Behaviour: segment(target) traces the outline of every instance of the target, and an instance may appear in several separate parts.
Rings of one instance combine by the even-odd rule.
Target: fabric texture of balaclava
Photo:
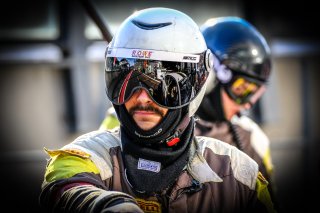
[[[223,87],[221,83],[219,82],[214,89],[204,96],[203,100],[202,101],[197,112],[196,113],[200,118],[206,121],[214,122],[219,121],[226,121],[225,115],[222,104],[221,91]]]

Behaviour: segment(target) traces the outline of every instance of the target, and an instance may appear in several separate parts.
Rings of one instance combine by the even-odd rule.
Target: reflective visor
[[[235,76],[231,82],[227,87],[227,92],[232,99],[237,103],[240,104],[244,104],[249,102],[253,104],[254,102],[255,104],[256,100],[250,100],[254,97],[255,97],[255,99],[259,98],[261,96],[265,89],[265,87],[244,77],[239,76]],[[259,97],[258,97],[254,94],[260,94]],[[259,93],[257,92],[260,91]]]
[[[108,50],[106,54],[105,75],[107,95],[111,102],[118,105],[124,103],[129,99],[136,89],[143,88],[148,92],[150,96],[158,105],[171,109],[179,108],[186,105],[192,101],[200,91],[206,80],[209,73],[205,69],[203,61],[203,54],[197,55],[171,53],[159,51],[140,50],[132,49]],[[168,61],[170,59],[176,61]],[[123,57],[115,56],[122,55]]]

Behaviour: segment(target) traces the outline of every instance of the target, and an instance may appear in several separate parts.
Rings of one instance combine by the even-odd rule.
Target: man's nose
[[[138,99],[136,100],[142,103],[147,103],[152,102],[152,101],[148,93],[145,89],[139,89],[139,91],[137,91],[138,94],[136,98]]]

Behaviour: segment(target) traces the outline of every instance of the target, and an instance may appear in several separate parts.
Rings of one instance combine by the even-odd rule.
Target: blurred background
[[[44,146],[53,149],[63,146],[81,134],[97,129],[103,119],[110,104],[105,94],[104,71],[104,53],[107,43],[97,27],[77,0],[35,0],[27,1],[11,0],[2,2],[0,9],[0,135],[1,194],[1,208],[9,212],[43,212],[37,204],[47,158],[43,150]],[[201,0],[193,1],[173,0],[169,1],[157,0],[125,0],[119,1],[91,0],[113,35],[123,20],[137,10],[157,6],[177,9],[189,15],[200,26],[209,18],[224,16],[236,16],[244,18],[255,26],[265,37],[271,48],[273,64],[273,70],[268,90],[250,114],[261,126],[271,140],[271,153],[275,167],[275,181],[279,202],[282,212],[299,211],[308,212],[316,208],[319,195],[320,160],[318,153],[320,149],[319,119],[320,45],[319,16],[313,1],[271,1]]]

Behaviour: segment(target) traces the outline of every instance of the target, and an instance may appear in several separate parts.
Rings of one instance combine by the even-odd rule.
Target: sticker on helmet
[[[147,58],[147,59],[151,57],[152,51],[144,50],[132,50],[132,57],[137,58]]]
[[[115,48],[109,48],[106,52],[106,57],[110,57],[131,58],[136,58],[141,59],[167,61],[184,62],[195,63],[199,63],[200,59],[200,53],[198,54],[189,54],[173,52],[163,51],[150,50],[140,49],[135,49]]]
[[[216,75],[220,82],[223,83],[228,83],[232,78],[232,74],[231,70],[227,68],[224,64],[221,64],[218,58],[214,55],[212,55],[213,59],[213,65],[215,72],[216,70]]]

